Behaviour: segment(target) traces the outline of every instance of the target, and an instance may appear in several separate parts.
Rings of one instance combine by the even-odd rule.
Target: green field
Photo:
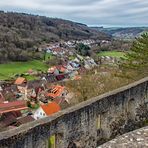
[[[9,79],[15,75],[18,74],[26,73],[29,69],[38,70],[46,71],[48,67],[45,65],[46,64],[42,62],[44,61],[34,60],[33,61],[23,62],[13,62],[5,64],[0,64],[0,80],[4,80]],[[32,79],[34,78],[29,78]]]
[[[124,52],[114,51],[103,51],[99,53],[98,52],[98,56],[105,56],[116,57],[120,57],[118,58],[123,57],[124,57],[125,53]]]
[[[53,59],[55,57],[50,53],[46,53],[45,59],[46,61],[49,60]]]

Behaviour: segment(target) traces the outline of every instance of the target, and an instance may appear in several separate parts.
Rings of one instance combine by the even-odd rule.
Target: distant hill
[[[109,35],[110,35],[115,38],[126,39],[134,39],[134,38],[139,36],[143,33],[147,31],[148,31],[148,27],[135,27],[121,28],[117,27],[116,29],[116,27],[110,28],[94,27],[92,29],[101,31],[108,34]]]

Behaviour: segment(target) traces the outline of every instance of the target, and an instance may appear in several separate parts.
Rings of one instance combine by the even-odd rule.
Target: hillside
[[[5,42],[9,41],[8,42],[14,43],[16,47],[19,46],[15,43],[19,41],[21,45],[25,42],[32,43],[36,42],[39,43],[43,41],[48,42],[53,41],[57,41],[61,39],[65,40],[74,39],[79,39],[94,38],[103,39],[108,37],[106,34],[99,31],[95,31],[90,28],[86,25],[66,20],[58,19],[54,18],[50,18],[42,16],[38,16],[26,14],[18,13],[8,13],[0,12],[0,41],[1,43],[5,37]]]
[[[55,42],[60,40],[81,39],[86,39],[90,38],[95,39],[105,39],[110,38],[106,34],[99,31],[95,31],[87,26],[83,24],[61,19],[44,17],[44,16],[33,15],[21,13],[16,13],[8,12],[6,13],[2,11],[0,11],[0,63],[4,63],[2,62],[7,60],[14,61],[25,61],[30,58],[34,57],[34,53],[32,53],[33,49],[37,49],[37,47],[41,44]],[[38,55],[37,53],[37,58],[40,57],[39,53]]]
[[[148,27],[135,27],[119,28],[120,27],[116,28],[115,27],[109,28],[97,27],[93,27],[92,29],[101,31],[109,35],[110,35],[115,38],[126,39],[134,39],[134,38],[139,36],[144,32],[148,31]]]

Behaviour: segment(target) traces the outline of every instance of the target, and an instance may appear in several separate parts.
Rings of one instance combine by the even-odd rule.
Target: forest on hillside
[[[70,21],[54,18],[50,18],[42,16],[19,13],[7,12],[0,11],[0,64],[4,61],[24,61],[34,56],[37,58],[41,55],[37,55],[33,52],[40,44],[54,42],[61,40],[80,39],[86,39],[90,38],[95,39],[109,39],[110,37],[104,33],[103,33],[99,31],[95,31],[86,25]]]

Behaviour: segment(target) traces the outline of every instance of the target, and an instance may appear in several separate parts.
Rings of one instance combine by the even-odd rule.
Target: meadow
[[[120,58],[125,56],[125,53],[124,52],[114,51],[103,51],[99,53],[98,52],[98,56],[104,56],[115,57]]]
[[[0,80],[5,80],[9,79],[13,77],[17,74],[20,74],[28,72],[28,70],[32,69],[33,70],[37,70],[46,71],[48,67],[47,66],[43,61],[39,60],[32,60],[34,61],[22,62],[12,62],[4,64],[0,64]]]

